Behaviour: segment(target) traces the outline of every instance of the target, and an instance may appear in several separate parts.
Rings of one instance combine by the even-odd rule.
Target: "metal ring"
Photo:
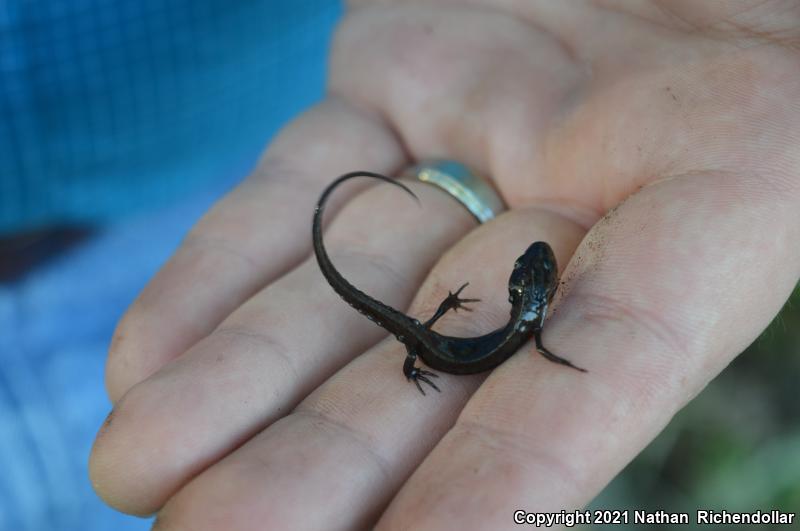
[[[435,160],[422,162],[404,171],[402,175],[412,177],[418,180],[438,187],[446,192],[460,202],[481,223],[491,220],[506,209],[504,202],[484,177],[480,176],[461,163],[450,160]]]

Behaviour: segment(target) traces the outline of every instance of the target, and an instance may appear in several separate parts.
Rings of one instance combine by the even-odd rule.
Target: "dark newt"
[[[407,354],[402,370],[408,380],[413,380],[424,395],[420,380],[438,391],[440,389],[429,379],[439,375],[415,366],[418,356],[431,368],[453,374],[470,374],[488,371],[505,361],[533,336],[537,351],[548,360],[585,372],[587,371],[552,353],[543,346],[541,336],[544,319],[558,285],[556,257],[548,243],[539,241],[530,245],[523,255],[516,260],[508,284],[511,307],[510,318],[505,326],[481,336],[469,338],[453,337],[440,334],[431,329],[432,325],[448,311],[464,308],[463,303],[475,302],[479,299],[463,299],[458,296],[467,284],[462,285],[455,293],[449,292],[432,317],[423,323],[365,294],[345,279],[332,264],[323,244],[321,222],[325,204],[332,191],[344,181],[357,177],[368,177],[384,181],[403,189],[418,201],[417,196],[402,183],[381,174],[365,171],[356,171],[340,176],[324,190],[316,206],[312,227],[313,248],[322,273],[333,288],[348,304],[396,337],[407,348]]]

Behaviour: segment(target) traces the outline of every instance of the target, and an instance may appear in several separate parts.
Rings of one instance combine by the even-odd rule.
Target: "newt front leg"
[[[403,366],[403,373],[409,381],[413,380],[420,392],[424,395],[426,394],[421,385],[420,382],[421,381],[429,385],[438,392],[441,390],[428,378],[437,378],[438,374],[416,367],[415,364],[417,358],[417,354],[412,348],[407,346],[407,351],[408,353]]]

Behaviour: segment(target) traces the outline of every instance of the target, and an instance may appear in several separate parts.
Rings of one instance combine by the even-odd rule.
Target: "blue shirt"
[[[150,522],[117,513],[98,500],[89,483],[87,461],[95,433],[110,408],[103,386],[103,370],[109,338],[120,315],[198,217],[251,166],[275,130],[322,94],[327,43],[341,7],[333,0],[0,0],[0,236],[36,228],[86,224],[95,226],[91,236],[12,281],[0,281],[0,531],[117,531],[150,529]]]
[[[202,183],[249,166],[279,125],[320,96],[327,42],[339,9],[337,0],[5,0],[0,3],[0,236],[36,228],[105,221],[141,208],[162,205]]]

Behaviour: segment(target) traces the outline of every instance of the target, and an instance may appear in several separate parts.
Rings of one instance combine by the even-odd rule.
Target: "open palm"
[[[91,461],[92,479],[101,497],[122,511],[143,515],[159,511],[158,529],[497,529],[513,527],[513,510],[556,511],[582,507],[636,455],[692,397],[758,335],[780,308],[800,276],[800,46],[800,4],[792,1],[581,1],[445,0],[410,3],[362,1],[353,4],[334,41],[328,99],[292,123],[268,149],[254,174],[209,212],[136,301],[118,327],[108,361],[107,386],[116,408],[98,435]],[[328,286],[310,254],[310,218],[317,195],[335,176],[358,168],[394,174],[413,161],[434,157],[459,160],[490,176],[510,210],[479,228],[460,204],[433,187],[414,182],[421,207],[390,186],[344,186],[330,209],[326,242],[335,265],[360,289],[423,320],[449,291],[470,280],[465,296],[482,298],[472,313],[447,315],[437,327],[450,335],[474,336],[501,325],[508,317],[506,282],[515,258],[537,239],[550,242],[563,269],[563,283],[544,333],[548,348],[590,371],[584,374],[546,361],[529,345],[487,376],[439,376],[442,393],[423,396],[401,375],[405,349],[342,302]]]

